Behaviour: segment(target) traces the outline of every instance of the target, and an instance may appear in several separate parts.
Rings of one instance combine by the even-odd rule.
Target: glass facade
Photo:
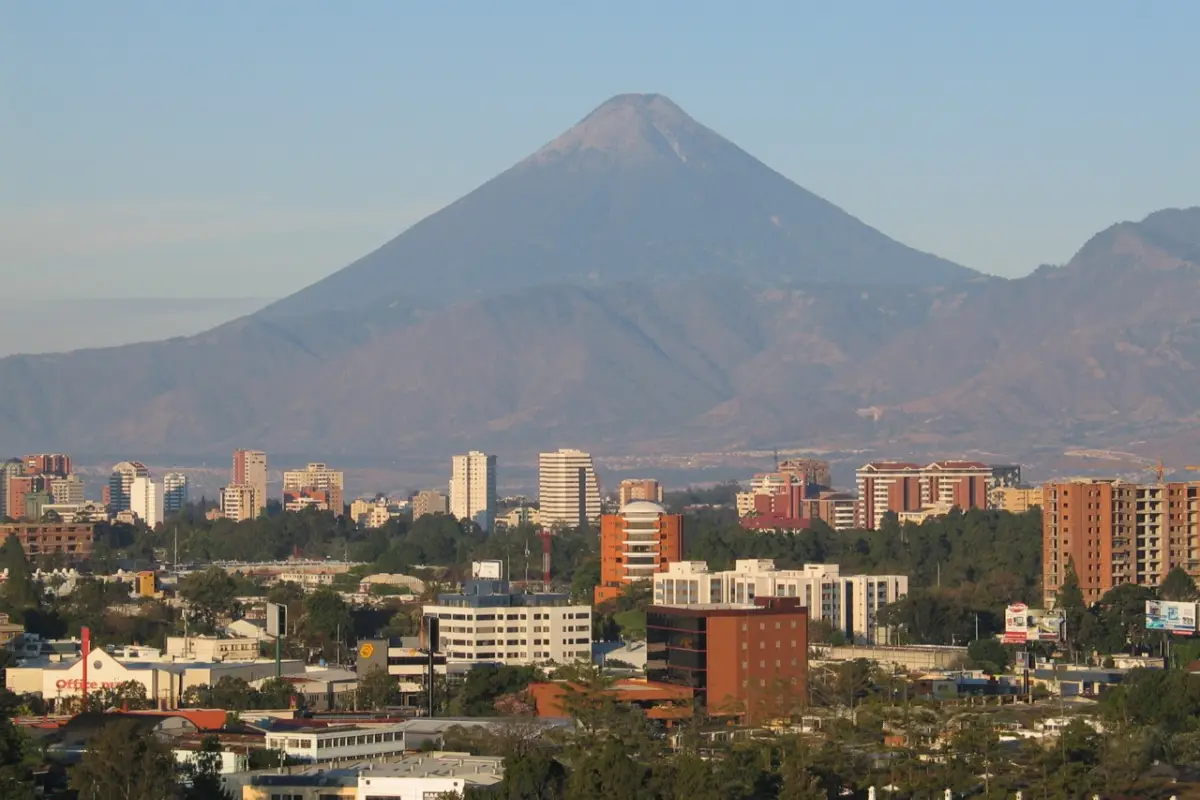
[[[703,693],[707,683],[707,650],[708,646],[707,621],[705,617],[662,613],[651,610],[647,617],[647,676],[649,680],[687,686]]]

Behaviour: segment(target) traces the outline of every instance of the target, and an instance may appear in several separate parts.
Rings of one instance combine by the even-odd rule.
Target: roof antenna
[[[778,448],[776,447],[773,452],[774,456],[774,460],[775,472],[778,472],[780,467],[779,454]]]

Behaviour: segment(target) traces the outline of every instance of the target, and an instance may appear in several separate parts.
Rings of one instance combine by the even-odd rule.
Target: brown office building
[[[815,459],[788,459],[779,463],[777,471],[781,476],[790,475],[794,481],[804,486],[814,485],[827,488],[832,485],[830,465],[828,461]]]
[[[1200,578],[1200,482],[1139,484],[1110,479],[1081,479],[1048,483],[1043,486],[1043,579],[1044,601],[1052,602],[1066,575],[1068,562],[1074,566],[1086,602],[1098,601],[1111,588],[1127,582],[1150,587],[1158,586],[1173,567],[1181,567],[1195,578]]]
[[[789,716],[807,703],[808,642],[807,637],[808,611],[797,598],[757,597],[753,605],[650,606],[647,616],[647,678],[651,681],[690,687],[712,715],[740,716],[749,724]]]
[[[644,500],[661,504],[663,500],[663,489],[660,483],[654,479],[626,479],[621,481],[618,492],[619,508],[637,500]]]
[[[38,523],[14,523],[12,524],[0,524],[0,542],[7,541],[9,536],[16,536],[26,555],[31,558],[56,554],[64,555],[71,561],[83,560],[92,554],[95,527],[91,524]]]
[[[664,571],[669,562],[681,560],[683,548],[682,516],[667,513],[661,505],[648,501],[634,501],[622,507],[618,514],[601,515],[601,582],[594,588],[594,603],[599,604],[618,597],[625,586],[636,581],[650,581],[655,573]]]

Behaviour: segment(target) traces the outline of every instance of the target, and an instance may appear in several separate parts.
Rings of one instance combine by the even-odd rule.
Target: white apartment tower
[[[575,449],[561,449],[555,452],[541,453],[539,457],[539,487],[540,523],[545,526],[584,527],[597,521],[601,514],[601,507],[599,486],[590,454]]]
[[[163,507],[164,515],[179,513],[188,502],[188,480],[185,474],[178,472],[164,473],[163,480]]]
[[[138,462],[130,462],[126,461],[116,464],[111,472],[108,486],[109,492],[109,507],[112,512],[131,510],[131,493],[134,480],[138,478],[149,478],[149,472],[146,466]]]
[[[163,485],[155,482],[148,477],[138,476],[132,482],[129,494],[129,505],[128,510],[132,511],[146,526],[152,529],[163,521],[164,511],[164,502]]]
[[[493,532],[496,513],[496,456],[475,451],[453,456],[451,478],[449,484],[449,503],[450,513],[459,520],[469,520],[475,522],[486,533]]]

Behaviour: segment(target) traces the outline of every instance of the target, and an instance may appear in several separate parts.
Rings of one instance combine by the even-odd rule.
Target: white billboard
[[[498,560],[489,560],[487,561],[478,561],[472,563],[472,578],[484,580],[503,580],[503,562]]]
[[[1146,630],[1158,630],[1185,635],[1192,635],[1196,633],[1197,627],[1197,604],[1193,602],[1156,601],[1148,600],[1146,604]]]
[[[1033,641],[1057,642],[1061,640],[1064,620],[1060,612],[1029,608],[1025,603],[1015,603],[1006,607],[1005,622],[1004,644],[1020,644]]]

